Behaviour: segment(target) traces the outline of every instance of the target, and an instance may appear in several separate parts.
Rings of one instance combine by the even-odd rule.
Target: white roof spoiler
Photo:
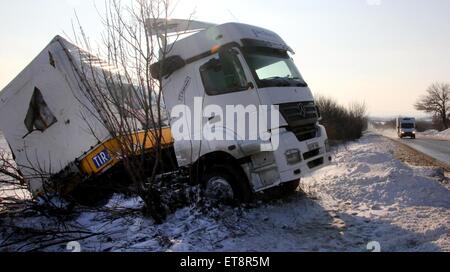
[[[216,26],[216,24],[198,21],[191,20],[177,19],[146,19],[146,27],[151,30],[157,35],[165,34],[167,30],[167,35],[176,34],[186,34],[198,32],[214,26]]]

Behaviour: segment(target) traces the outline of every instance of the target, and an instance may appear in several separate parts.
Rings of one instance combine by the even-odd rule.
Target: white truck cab
[[[401,118],[397,118],[397,129],[398,137],[400,138],[409,137],[413,139],[417,138],[416,137],[416,123],[415,118],[407,118],[399,117]]]
[[[229,23],[221,25],[212,26],[186,38],[177,41],[169,46],[170,52],[166,55],[164,69],[160,62],[152,66],[153,76],[162,78],[164,101],[171,116],[171,133],[175,136],[174,147],[179,166],[191,168],[194,178],[205,182],[207,186],[215,184],[231,184],[235,194],[250,187],[253,193],[284,184],[297,185],[302,176],[330,163],[328,142],[325,128],[319,124],[320,114],[310,89],[291,58],[293,51],[276,33],[259,27],[237,23]],[[269,121],[266,131],[252,123],[245,124],[247,135],[236,129],[235,122],[227,122],[233,118],[237,121],[257,115],[261,106],[277,106],[280,113],[279,120]],[[278,139],[275,148],[268,150],[261,148],[263,141],[247,138],[256,129],[260,133],[269,134],[269,140]],[[236,137],[227,137],[223,140],[206,139],[198,136],[203,135],[202,128],[210,126],[217,133]],[[191,139],[177,139],[178,122],[185,117],[193,122],[184,123],[190,133]],[[172,114],[181,104],[188,108],[189,114]],[[231,106],[240,106],[236,116],[231,118],[227,110]],[[201,111],[211,105],[215,110],[208,110],[206,115],[190,114]],[[249,183],[247,187],[235,183]]]

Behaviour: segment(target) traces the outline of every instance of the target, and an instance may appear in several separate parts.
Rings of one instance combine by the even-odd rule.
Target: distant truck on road
[[[401,117],[397,118],[397,129],[398,137],[402,139],[402,138],[407,137],[414,139],[416,138],[416,122],[415,118],[404,118]]]

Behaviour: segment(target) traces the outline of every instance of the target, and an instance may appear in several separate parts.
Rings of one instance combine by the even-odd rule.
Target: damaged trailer
[[[9,145],[19,169],[27,182],[29,189],[35,197],[41,195],[47,190],[55,190],[63,194],[68,193],[82,182],[101,175],[120,163],[120,148],[118,142],[109,132],[106,128],[99,113],[86,95],[86,91],[81,83],[84,77],[79,73],[84,65],[92,66],[93,56],[58,35],[50,43],[15,79],[0,92],[0,129],[3,133]],[[136,130],[135,135],[136,142],[143,143],[144,137],[148,137],[144,148],[151,150],[155,141],[151,138],[153,134],[146,132],[141,128]],[[170,146],[172,139],[170,128],[162,128],[162,144]],[[103,62],[95,59],[97,72],[101,73],[110,68]],[[58,184],[53,184],[49,187],[44,185],[57,176]]]

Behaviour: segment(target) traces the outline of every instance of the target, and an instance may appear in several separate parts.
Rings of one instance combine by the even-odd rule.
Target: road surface
[[[405,139],[399,140],[403,143],[414,149],[427,155],[437,160],[450,166],[450,141],[440,140],[436,140],[427,138],[423,138],[419,136],[416,140],[410,139]]]
[[[375,133],[383,135],[383,136],[402,143],[416,150],[417,151],[429,156],[440,162],[449,166],[450,167],[450,140],[436,139],[430,137],[418,135],[416,139],[408,139],[410,138],[399,139],[395,130],[379,130],[375,131]]]

